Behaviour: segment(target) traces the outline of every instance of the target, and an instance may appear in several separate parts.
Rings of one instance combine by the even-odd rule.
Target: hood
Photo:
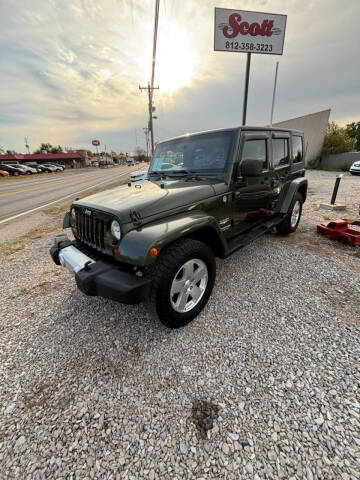
[[[201,201],[215,194],[214,189],[210,184],[187,182],[176,180],[163,181],[164,188],[161,188],[160,183],[145,180],[130,186],[125,185],[91,195],[76,202],[75,205],[87,206],[94,209],[111,213],[119,218],[124,223],[130,222],[130,211],[135,211],[139,213],[143,219],[147,217],[155,215],[187,205]]]

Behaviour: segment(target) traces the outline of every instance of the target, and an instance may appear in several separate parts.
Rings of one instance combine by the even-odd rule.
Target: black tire
[[[205,244],[196,240],[190,239],[179,239],[165,248],[160,254],[155,264],[148,272],[151,276],[153,280],[150,302],[152,312],[156,314],[162,323],[169,328],[179,328],[184,326],[194,319],[201,311],[206,304],[211,294],[214,285],[216,274],[216,265],[213,251]],[[188,311],[180,313],[174,309],[171,303],[171,297],[170,293],[172,284],[175,277],[183,265],[191,259],[199,259],[204,262],[207,268],[207,283],[204,291],[197,304]],[[187,294],[187,298],[191,298],[191,294]]]
[[[13,172],[15,173],[12,175],[17,176],[19,175],[19,172]]]
[[[291,204],[287,214],[284,220],[278,225],[276,227],[277,232],[282,235],[287,235],[294,232],[297,228],[301,218],[303,202],[303,197],[298,191],[294,196]],[[299,216],[296,222],[296,224],[292,224],[291,218],[295,205],[299,205],[300,211]]]

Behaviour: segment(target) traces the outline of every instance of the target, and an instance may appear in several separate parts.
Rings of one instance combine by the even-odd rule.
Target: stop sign
[[[92,143],[92,145],[97,146],[101,145],[100,144],[100,141],[98,140],[93,140]]]

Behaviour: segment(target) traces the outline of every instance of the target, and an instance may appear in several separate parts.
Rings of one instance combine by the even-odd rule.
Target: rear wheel
[[[291,204],[287,214],[284,220],[280,224],[276,226],[276,228],[279,234],[284,235],[290,234],[296,230],[300,221],[301,216],[302,212],[303,198],[300,193],[296,193]]]
[[[153,282],[151,297],[152,308],[165,326],[172,328],[178,328],[187,324],[199,314],[206,304],[209,298],[215,281],[216,269],[214,255],[211,249],[203,243],[192,239],[180,239],[167,247],[162,251],[156,263],[151,271]]]
[[[18,176],[19,174],[19,172],[14,172],[14,176]]]

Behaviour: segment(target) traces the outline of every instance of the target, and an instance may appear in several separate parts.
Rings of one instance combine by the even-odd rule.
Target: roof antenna
[[[273,92],[272,105],[270,119],[270,126],[272,129],[273,116],[275,100],[276,91],[277,83],[278,69],[279,63],[277,60],[276,65],[275,76]]]

